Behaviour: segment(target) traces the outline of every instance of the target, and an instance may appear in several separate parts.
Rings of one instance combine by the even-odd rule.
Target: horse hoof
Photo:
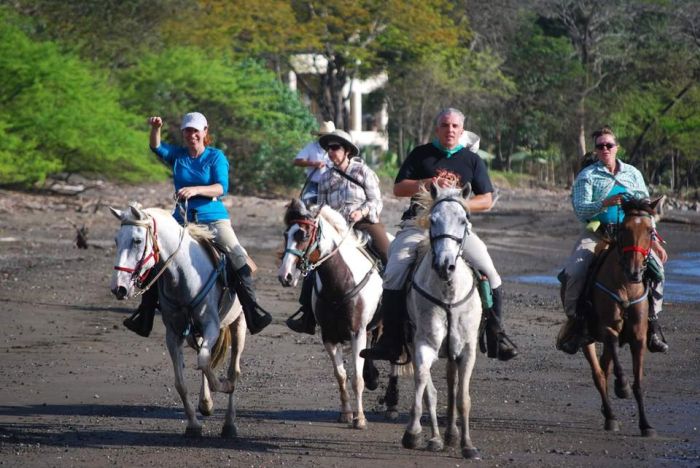
[[[623,399],[627,399],[632,398],[633,394],[630,386],[628,382],[621,383],[617,380],[615,380],[615,393],[618,398]]]
[[[203,416],[211,416],[213,413],[213,404],[204,404],[200,403],[198,406],[199,413]]]
[[[389,421],[394,421],[398,420],[399,416],[399,412],[396,410],[386,410],[385,415],[385,419]]]
[[[340,413],[339,418],[338,416],[337,422],[342,423],[349,423],[351,422],[353,418],[353,414],[351,413]]]
[[[620,424],[617,420],[613,419],[607,419],[605,422],[605,430],[608,431],[618,432],[620,429]]]
[[[459,436],[457,431],[453,431],[455,432],[446,432],[444,438],[444,444],[450,447],[455,448],[459,445]]]
[[[365,418],[359,419],[361,418],[354,418],[352,422],[352,425],[354,429],[362,430],[367,429],[367,422]]]
[[[417,448],[420,441],[420,433],[416,434],[413,434],[407,431],[405,431],[402,439],[402,443],[403,447],[409,449],[413,449]]]
[[[237,429],[235,425],[236,424],[226,424],[222,427],[221,436],[222,438],[229,439],[235,439],[237,436]]]
[[[462,449],[462,454],[463,458],[471,460],[480,460],[481,458],[479,451],[475,448],[474,447],[470,447],[468,448],[466,447]]]
[[[432,452],[439,452],[443,450],[444,449],[444,445],[443,441],[439,438],[433,438],[429,440],[427,445],[427,449]]]
[[[200,427],[187,427],[185,433],[185,437],[190,438],[201,438],[202,436],[202,428]]]
[[[653,438],[657,437],[657,433],[655,429],[650,427],[651,428],[648,428],[642,429],[641,434],[644,437],[649,438]]]

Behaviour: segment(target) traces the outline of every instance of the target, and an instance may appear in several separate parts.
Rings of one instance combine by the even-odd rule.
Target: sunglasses
[[[598,150],[602,150],[606,147],[609,151],[617,145],[613,143],[603,143],[601,144],[596,144],[595,147]]]
[[[340,144],[334,143],[327,145],[328,149],[329,150],[336,151],[344,147]]]

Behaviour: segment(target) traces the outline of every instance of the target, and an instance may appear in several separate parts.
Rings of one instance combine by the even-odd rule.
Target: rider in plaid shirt
[[[318,200],[319,205],[325,204],[342,214],[348,222],[354,223],[354,229],[366,232],[371,238],[371,244],[381,260],[386,266],[390,242],[384,226],[378,219],[383,207],[382,203],[378,177],[358,156],[359,148],[353,143],[349,134],[341,130],[336,130],[320,137],[319,144],[328,154],[333,166],[324,173],[319,183]],[[311,307],[312,274],[304,279],[300,298],[301,308],[285,322],[291,330],[301,333],[315,334],[316,323]],[[302,317],[296,318],[300,313]]]

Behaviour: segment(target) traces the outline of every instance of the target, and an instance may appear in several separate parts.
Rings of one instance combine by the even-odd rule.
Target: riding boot
[[[508,361],[518,355],[517,347],[511,339],[506,334],[503,328],[502,321],[502,302],[501,287],[492,290],[493,306],[488,312],[486,324],[487,354],[488,358],[496,358],[502,361]]]
[[[404,340],[405,297],[403,290],[389,290],[385,289],[382,296],[381,311],[383,326],[382,334],[374,347],[365,349],[360,352],[360,356],[366,359],[379,360],[387,360],[392,362],[396,362],[400,359]]]
[[[158,307],[158,290],[157,283],[154,283],[142,296],[140,305],[134,313],[123,321],[123,325],[128,329],[144,337],[148,337],[153,327],[155,312]]]
[[[271,323],[272,318],[270,314],[266,311],[257,303],[255,292],[253,288],[252,271],[247,264],[235,271],[231,267],[228,272],[233,272],[229,279],[229,284],[235,291],[241,304],[248,328],[251,334],[255,334],[259,332]]]
[[[316,327],[316,321],[312,309],[312,295],[314,275],[312,274],[305,277],[303,281],[299,300],[301,307],[290,317],[286,321],[287,326],[292,330],[298,333],[304,333],[314,335]],[[302,315],[297,319],[296,317],[300,314]]]
[[[581,347],[591,342],[587,332],[587,326],[585,318],[581,316],[577,316],[575,317],[568,317],[566,322],[562,327],[557,340],[557,349],[558,349],[568,354],[576,354]]]
[[[647,348],[650,352],[655,353],[660,352],[664,353],[668,351],[668,346],[658,321],[658,316],[655,314],[648,316]]]

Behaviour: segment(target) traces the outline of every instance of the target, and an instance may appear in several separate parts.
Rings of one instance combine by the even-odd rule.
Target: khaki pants
[[[209,229],[213,232],[215,236],[213,240],[218,248],[225,252],[235,269],[238,270],[245,265],[248,257],[246,250],[242,247],[232,227],[230,220],[220,220],[208,224]]]
[[[389,248],[389,258],[384,273],[384,289],[395,290],[401,290],[405,285],[409,271],[416,258],[416,246],[427,237],[427,231],[415,226],[414,220],[405,220]],[[487,276],[493,290],[497,288],[503,283],[493,264],[485,244],[470,228],[463,245],[463,258],[469,263]]]
[[[565,291],[563,301],[564,310],[567,317],[574,318],[576,314],[577,303],[580,296],[585,285],[588,269],[594,257],[594,252],[596,245],[602,238],[596,233],[592,233],[584,228],[575,244],[573,249],[564,267],[564,275]],[[663,303],[663,282],[658,283],[654,282],[651,286],[650,303],[650,314],[661,312]],[[663,272],[663,266],[656,253],[652,251],[650,260],[656,262]]]

